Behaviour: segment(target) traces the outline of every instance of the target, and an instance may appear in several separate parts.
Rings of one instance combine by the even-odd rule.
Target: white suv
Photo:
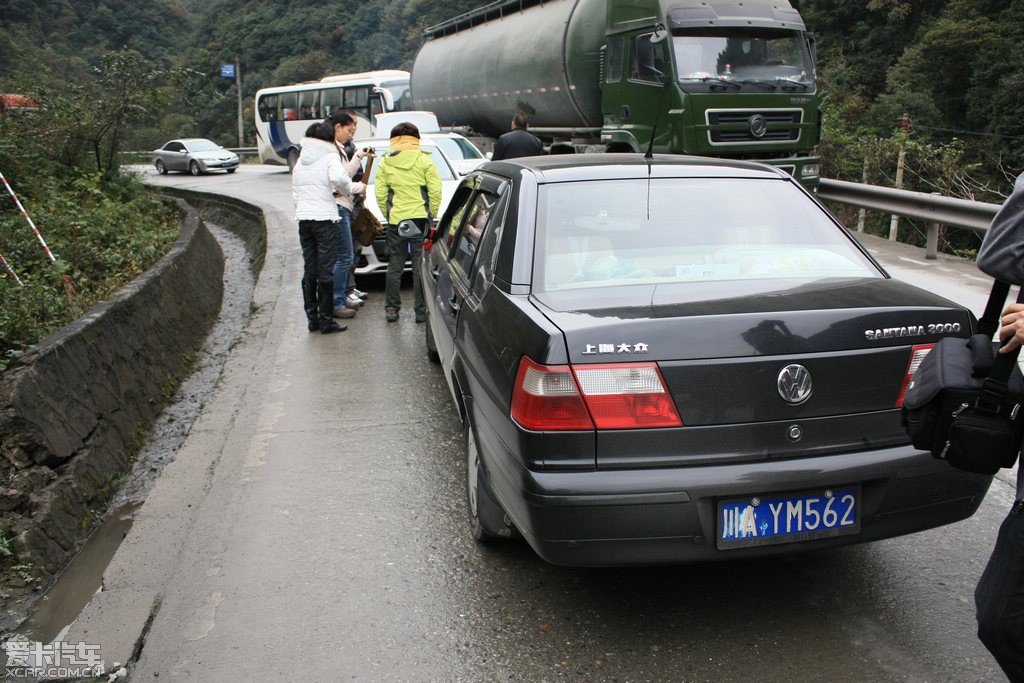
[[[421,149],[430,155],[438,169],[442,186],[442,197],[438,218],[445,210],[460,180],[460,174],[434,138],[434,134],[421,135]],[[388,257],[386,245],[383,235],[378,235],[371,246],[363,246],[356,256],[356,275],[367,275],[386,272]],[[382,212],[376,203],[374,183],[377,167],[376,162],[372,168],[367,187],[366,207],[373,211],[382,224],[386,225]],[[357,150],[372,147],[377,151],[378,156],[385,154],[389,147],[389,139],[353,140]],[[406,268],[411,267],[407,260]]]

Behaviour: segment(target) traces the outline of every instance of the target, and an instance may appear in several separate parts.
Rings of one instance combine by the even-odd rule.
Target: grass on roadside
[[[21,286],[7,268],[0,266],[0,371],[34,344],[74,320],[150,267],[165,254],[180,232],[181,220],[176,210],[157,199],[135,176],[125,174],[110,179],[98,175],[78,177],[70,182],[58,178],[44,179],[24,192],[17,187],[18,178],[8,178],[24,208],[56,260],[51,263],[40,241],[9,195],[0,200],[0,254],[22,282]]]

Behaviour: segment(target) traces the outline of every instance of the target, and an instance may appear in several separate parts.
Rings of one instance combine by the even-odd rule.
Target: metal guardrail
[[[817,191],[818,198],[825,201],[832,201],[871,210],[922,220],[928,222],[926,249],[926,258],[937,259],[938,230],[940,225],[971,229],[982,233],[986,232],[1000,205],[918,192],[822,178]]]

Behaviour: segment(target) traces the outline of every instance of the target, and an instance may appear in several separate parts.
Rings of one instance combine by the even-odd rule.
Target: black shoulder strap
[[[991,407],[996,408],[1001,404],[1001,400],[1007,390],[1009,378],[1017,362],[1020,351],[1020,346],[1008,354],[997,354],[987,378],[984,383],[978,404],[987,404]],[[1004,307],[1006,297],[1009,290],[1009,284],[996,279],[993,284],[989,300],[982,318],[979,322],[979,333],[983,333],[990,337],[996,333],[1000,326],[1000,315]],[[1024,303],[1024,286],[1018,292],[1017,303]]]
[[[1006,299],[1010,287],[1009,283],[998,280],[994,280],[988,301],[983,314],[979,322],[978,334],[984,334],[989,338],[993,337],[999,328],[1000,315],[1004,307]]]

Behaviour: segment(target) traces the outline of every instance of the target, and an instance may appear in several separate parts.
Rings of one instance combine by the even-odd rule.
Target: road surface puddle
[[[109,562],[132,526],[133,514],[140,503],[129,503],[110,513],[105,521],[90,537],[81,550],[62,572],[56,581],[36,604],[34,612],[18,630],[31,641],[49,643],[59,640],[95,593],[101,588],[103,574]]]

